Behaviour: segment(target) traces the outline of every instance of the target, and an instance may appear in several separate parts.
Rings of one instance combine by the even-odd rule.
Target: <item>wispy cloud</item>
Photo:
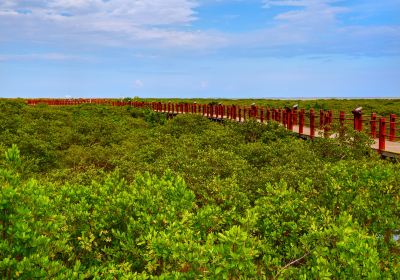
[[[263,8],[270,9],[286,7],[285,11],[280,10],[272,19],[268,27],[244,34],[235,39],[242,48],[252,48],[254,54],[275,55],[284,55],[333,54],[358,55],[387,55],[400,54],[400,25],[354,25],[345,24],[340,18],[345,15],[350,15],[355,11],[349,6],[345,6],[345,1],[335,0],[263,0]]]
[[[34,53],[30,54],[20,54],[4,55],[0,55],[0,61],[25,61],[36,60],[57,61],[88,61],[92,60],[90,58],[77,55],[72,55],[60,53]]]
[[[54,40],[61,35],[64,40],[73,39],[89,44],[102,43],[127,45],[156,46],[201,48],[211,43],[220,45],[224,40],[206,32],[189,30],[190,24],[196,19],[195,10],[198,4],[193,0],[138,0],[134,1],[128,0],[112,0],[108,1],[96,0],[59,0],[15,1],[10,0],[0,3],[0,26],[4,27],[0,33],[6,35],[7,31],[15,30],[14,37],[19,37],[25,38],[31,36],[42,39]]]
[[[200,20],[202,15],[197,12],[199,7],[219,0],[93,0],[3,0],[0,4],[0,41],[34,42],[41,41],[51,44],[74,45],[79,48],[96,45],[129,48],[148,56],[148,50],[157,50],[180,53],[182,50],[190,52],[194,51],[217,52],[236,55],[290,56],[297,55],[339,54],[356,55],[387,55],[400,54],[400,25],[368,25],[344,23],[342,17],[352,15],[357,6],[349,6],[347,1],[333,0],[258,0],[259,9],[267,9],[277,12],[265,20],[265,25],[245,32],[227,31],[221,32],[216,25],[212,31],[206,28],[195,29],[193,24]],[[381,0],[388,3],[399,2],[399,0]],[[227,4],[231,1],[224,0]]]
[[[143,81],[139,79],[138,79],[134,81],[134,87],[138,89],[138,88],[142,88],[144,85]]]

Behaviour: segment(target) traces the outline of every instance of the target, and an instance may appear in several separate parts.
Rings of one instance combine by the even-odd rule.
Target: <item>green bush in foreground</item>
[[[67,185],[42,184],[34,180],[21,182],[17,170],[19,165],[18,150],[14,147],[6,152],[6,168],[0,170],[1,194],[1,219],[0,266],[3,278],[62,278],[66,279],[91,278],[133,278],[145,276],[236,279],[241,278],[366,278],[375,279],[399,276],[398,246],[392,238],[386,240],[385,235],[398,229],[398,196],[392,188],[390,180],[396,177],[391,168],[382,168],[378,174],[384,173],[389,181],[386,188],[372,175],[379,170],[356,172],[362,181],[348,181],[354,174],[332,177],[337,170],[326,176],[330,181],[325,191],[314,189],[310,180],[300,184],[299,190],[292,188],[282,181],[259,190],[259,197],[246,210],[227,205],[228,201],[217,201],[204,205],[199,205],[194,194],[182,179],[169,173],[160,178],[148,175],[137,175],[131,185],[114,173],[101,182],[94,182],[90,185]],[[241,191],[235,187],[235,182],[227,182],[229,189],[236,192],[229,195],[231,199]],[[376,200],[385,201],[385,207],[374,204]]]

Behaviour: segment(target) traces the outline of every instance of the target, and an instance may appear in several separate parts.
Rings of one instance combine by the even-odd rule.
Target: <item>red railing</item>
[[[130,106],[140,108],[148,108],[158,112],[173,114],[200,114],[209,118],[218,119],[228,119],[241,122],[250,119],[255,119],[263,123],[271,121],[279,122],[286,128],[299,134],[314,138],[318,133],[325,137],[330,137],[331,131],[334,126],[338,126],[340,128],[351,127],[358,131],[362,131],[368,133],[377,143],[376,149],[381,153],[385,151],[400,153],[400,124],[397,120],[396,115],[392,114],[387,118],[373,113],[369,116],[363,115],[361,110],[355,110],[350,114],[346,114],[342,111],[334,113],[332,110],[320,110],[317,114],[313,108],[307,112],[305,109],[289,108],[284,109],[280,108],[251,106],[202,104],[148,102],[138,101],[117,101],[109,99],[27,99],[27,105],[36,105],[42,103],[52,106],[65,106],[85,104],[99,104],[115,106]],[[387,150],[388,142],[391,148]],[[343,130],[339,129],[339,133]]]

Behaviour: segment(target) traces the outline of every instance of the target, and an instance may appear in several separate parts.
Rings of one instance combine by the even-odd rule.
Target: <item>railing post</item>
[[[292,131],[293,131],[293,115],[292,110],[288,110],[287,115],[287,121],[288,129]]]
[[[264,121],[264,110],[262,107],[260,110],[260,122],[263,123]]]
[[[303,109],[302,108],[299,114],[299,134],[303,134],[304,132],[305,115],[305,110]]]
[[[244,105],[243,112],[243,118],[245,122],[246,119],[246,108]]]
[[[293,125],[298,125],[298,113],[297,109],[293,109],[292,116],[293,114]]]
[[[269,107],[267,107],[267,113],[266,117],[267,121],[270,121],[271,116],[271,112]]]
[[[380,118],[379,129],[379,152],[381,153],[385,150],[386,138],[386,119],[384,118]]]
[[[358,114],[354,112],[353,111],[354,121],[353,119],[353,124],[354,130],[358,130]]]
[[[311,109],[310,112],[310,137],[312,140],[315,136],[315,113],[313,109]]]
[[[371,137],[375,139],[377,136],[377,131],[376,133],[377,125],[377,118],[376,113],[372,113],[371,116],[370,124],[371,128]]]
[[[360,112],[358,118],[358,131],[362,132],[361,131],[363,130],[363,119],[362,112]]]
[[[289,128],[288,125],[288,112],[285,110],[283,110],[282,113],[282,120],[283,126],[287,128],[287,129]]]
[[[395,141],[396,129],[396,116],[395,114],[391,114],[390,117],[390,121],[389,140],[391,141]]]
[[[238,113],[239,122],[241,122],[241,110],[242,110],[239,106]]]

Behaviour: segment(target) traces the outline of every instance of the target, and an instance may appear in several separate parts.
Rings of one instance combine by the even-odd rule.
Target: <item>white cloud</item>
[[[14,41],[54,43],[69,46],[77,46],[80,50],[94,45],[107,46],[114,46],[132,49],[136,52],[146,53],[160,50],[178,53],[182,50],[213,52],[222,49],[245,55],[287,55],[332,53],[388,53],[399,52],[400,33],[399,26],[357,25],[350,26],[341,22],[341,16],[351,14],[355,6],[346,5],[346,1],[336,0],[259,0],[260,5],[267,9],[276,9],[277,15],[265,19],[267,25],[245,32],[218,31],[218,26],[213,30],[195,30],[192,25],[197,19],[196,8],[201,4],[220,0],[47,0],[0,0],[0,42]],[[286,7],[283,13],[281,7]],[[385,45],[385,41],[391,43]],[[156,53],[162,55],[161,51]]]
[[[150,47],[179,47],[202,48],[209,45],[221,45],[224,41],[220,35],[216,36],[207,32],[189,30],[190,24],[196,20],[195,8],[199,4],[194,0],[111,0],[107,1],[101,0],[52,0],[12,1],[0,2],[0,40],[15,39],[21,39],[53,40],[62,39],[68,42],[82,41],[85,43]]]
[[[200,85],[201,89],[207,89],[209,86],[209,82],[207,81],[201,81]]]
[[[143,81],[138,79],[134,81],[134,87],[137,88],[142,88],[144,85]]]
[[[253,47],[253,54],[287,55],[322,54],[334,54],[361,55],[368,54],[381,55],[399,53],[400,33],[400,26],[376,25],[350,25],[343,22],[341,16],[348,16],[355,12],[353,6],[346,6],[346,1],[338,0],[264,0],[263,4],[265,9],[273,9],[277,7],[287,7],[283,13],[281,9],[276,9],[277,13],[269,23],[269,27],[262,28],[235,38],[236,43],[244,48]]]
[[[85,57],[60,53],[32,53],[30,54],[26,54],[4,55],[0,55],[0,61],[19,61],[38,60],[59,61],[68,61],[72,60],[77,61],[87,61],[91,59]]]
[[[6,11],[7,9],[18,10],[28,10],[34,15],[38,17],[55,16],[62,16],[69,15],[73,20],[84,16],[94,20],[96,16],[100,21],[106,18],[110,20],[127,20],[136,25],[159,25],[182,24],[186,24],[195,20],[194,9],[198,4],[193,0],[134,0],[111,0],[107,1],[101,0],[38,0],[28,1],[24,0],[20,1],[7,0],[0,3],[0,10]]]
[[[337,6],[333,4],[338,3],[341,1],[329,0],[301,0],[279,1],[268,0],[264,2],[264,8],[271,8],[274,6],[278,6],[295,7],[292,11],[284,12],[279,14],[274,18],[277,20],[284,21],[289,23],[303,26],[305,25],[317,28],[323,27],[329,24],[335,23],[337,15],[343,13],[350,12],[349,9],[342,6]]]

